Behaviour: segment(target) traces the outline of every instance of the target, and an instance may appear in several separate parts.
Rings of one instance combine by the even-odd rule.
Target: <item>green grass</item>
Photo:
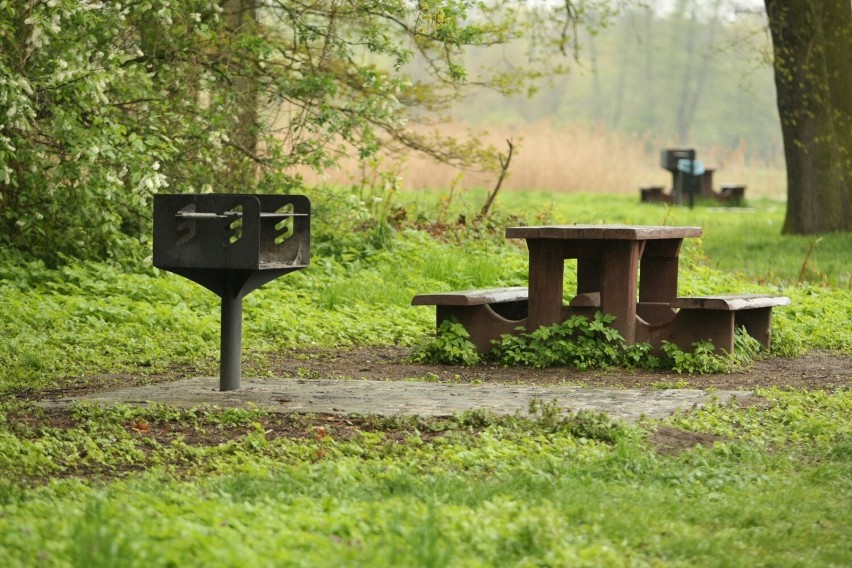
[[[547,405],[531,420],[474,413],[448,420],[278,417],[252,410],[233,410],[78,406],[69,410],[45,412],[26,401],[45,389],[109,385],[99,374],[134,373],[214,372],[218,355],[218,298],[181,278],[144,267],[132,273],[102,264],[72,262],[54,269],[4,250],[0,257],[0,558],[2,566],[505,566],[840,566],[852,563],[847,536],[852,530],[848,501],[852,486],[852,391],[760,391],[767,404],[741,408],[714,404],[664,421],[666,427],[718,435],[722,442],[674,454],[658,453],[650,439],[659,421],[625,427],[593,414],[561,421]],[[705,237],[684,245],[680,278],[681,294],[766,291],[790,295],[794,305],[774,311],[773,341],[777,353],[794,355],[813,348],[852,354],[847,235],[826,235],[811,252],[805,282],[797,284],[810,240],[778,236],[782,213],[777,204],[757,202],[755,211],[664,209],[620,197],[505,193],[499,197],[495,231],[446,228],[437,239],[411,227],[396,235],[384,229],[357,231],[316,218],[312,267],[273,282],[245,299],[244,346],[254,372],[263,373],[264,354],[298,347],[379,344],[413,345],[434,329],[434,311],[408,305],[416,293],[483,286],[524,285],[527,267],[524,245],[501,237],[504,224],[522,222],[594,222],[702,225]],[[431,194],[404,196],[410,219],[428,222]],[[453,213],[477,211],[477,194],[465,194]],[[566,270],[568,290],[574,277]]]
[[[852,248],[852,233],[835,233],[812,236],[795,236],[781,235],[785,208],[785,202],[764,198],[747,200],[743,208],[703,204],[692,208],[659,204],[639,204],[637,196],[535,192],[506,192],[500,194],[495,202],[494,211],[503,215],[514,215],[528,224],[621,223],[634,224],[699,226],[703,228],[702,249],[709,266],[724,271],[735,271],[761,282],[791,285],[801,282],[852,289],[852,264],[849,253]],[[478,211],[485,199],[484,191],[472,191],[459,197],[453,205],[451,218],[462,212]],[[441,192],[417,193],[415,210],[429,209],[442,196]]]
[[[27,427],[39,411],[18,405],[6,406],[0,432],[18,440],[14,458],[4,438],[0,462],[18,480],[54,479],[29,490],[7,479],[0,484],[0,555],[8,566],[53,565],[98,566],[240,565],[475,566],[532,565],[626,566],[641,565],[678,566],[845,565],[850,559],[846,538],[852,524],[845,498],[850,491],[850,437],[852,393],[795,393],[771,391],[764,411],[716,405],[668,420],[669,424],[705,432],[711,423],[728,441],[676,455],[658,455],[648,440],[657,423],[634,427],[614,424],[599,416],[559,420],[545,408],[533,419],[501,418],[475,413],[447,421],[353,419],[355,428],[340,430],[341,424],[269,418],[259,412],[79,407],[62,427]],[[209,445],[224,429],[233,433],[232,440]],[[84,473],[108,476],[101,482],[75,478]],[[277,436],[285,424],[291,435]],[[803,412],[810,420],[796,426]]]

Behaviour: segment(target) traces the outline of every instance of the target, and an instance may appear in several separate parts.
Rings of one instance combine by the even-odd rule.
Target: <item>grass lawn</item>
[[[758,405],[714,405],[661,420],[625,425],[591,413],[562,419],[547,405],[533,418],[498,418],[479,411],[443,420],[371,417],[277,416],[251,409],[236,410],[76,406],[68,410],[44,410],[34,403],[57,389],[102,388],[122,373],[152,377],[215,372],[218,350],[218,299],[190,282],[141,265],[132,269],[72,261],[56,268],[0,251],[0,516],[0,565],[13,566],[844,566],[852,563],[849,535],[852,531],[852,390],[758,390]],[[479,195],[471,191],[442,207],[441,193],[398,196],[409,222],[399,231],[369,224],[356,206],[349,217],[324,215],[326,204],[317,196],[312,267],[279,280],[246,297],[244,335],[247,363],[262,374],[266,355],[305,346],[415,345],[433,330],[433,312],[408,306],[412,296],[420,292],[526,283],[524,243],[508,243],[500,234],[506,223],[597,222],[703,226],[704,237],[683,247],[680,293],[772,291],[790,296],[794,305],[778,310],[773,322],[774,357],[818,349],[843,357],[852,354],[849,235],[825,235],[822,239],[779,237],[782,204],[757,200],[750,209],[668,209],[617,196],[502,193],[494,230],[454,226],[458,214],[478,210]],[[658,444],[657,432],[667,429],[697,433],[710,442],[676,453]],[[442,216],[443,228],[424,222]]]

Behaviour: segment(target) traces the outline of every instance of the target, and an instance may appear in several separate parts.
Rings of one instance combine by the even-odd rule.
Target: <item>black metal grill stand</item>
[[[266,283],[287,273],[307,267],[310,261],[310,203],[306,196],[194,194],[162,194],[154,197],[154,266],[192,279],[221,297],[220,390],[227,391],[240,389],[241,371],[242,301],[244,296]]]

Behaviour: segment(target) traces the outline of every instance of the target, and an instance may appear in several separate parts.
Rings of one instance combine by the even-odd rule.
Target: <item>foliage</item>
[[[83,406],[64,413],[6,401],[0,408],[0,553],[7,565],[181,565],[191,562],[213,565],[276,564],[407,566],[526,563],[587,566],[674,565],[849,564],[845,537],[852,524],[843,496],[849,487],[850,392],[761,391],[766,406],[709,405],[663,422],[670,427],[722,435],[724,442],[671,455],[657,454],[651,439],[658,422],[630,426],[593,413],[571,413],[540,402],[528,418],[467,415],[444,420],[352,418],[336,422],[298,417],[275,417],[251,411]]]
[[[725,373],[746,367],[755,360],[763,355],[763,347],[758,341],[749,335],[744,328],[735,329],[734,342],[734,352],[724,356],[716,355],[714,345],[708,341],[700,341],[693,344],[691,350],[684,350],[669,342],[663,342],[662,348],[664,355],[661,366],[670,368],[678,373],[700,374],[705,373]]]
[[[514,335],[505,334],[495,341],[495,346],[490,355],[494,360],[506,365],[521,364],[535,367],[572,366],[582,370],[606,368],[616,366],[645,368],[649,369],[668,368],[680,373],[724,373],[749,364],[759,355],[761,347],[757,341],[746,334],[744,330],[737,330],[735,337],[735,354],[715,355],[712,343],[706,341],[693,343],[691,350],[684,350],[671,342],[663,342],[662,354],[655,354],[651,346],[643,343],[627,346],[616,330],[609,326],[613,318],[597,312],[593,320],[580,316],[573,316],[561,324],[541,328],[533,332]]]
[[[497,163],[492,151],[475,141],[436,140],[430,135],[417,133],[409,124],[425,121],[424,109],[438,111],[459,96],[464,87],[479,83],[508,93],[549,66],[549,62],[469,77],[460,58],[466,46],[500,45],[522,34],[529,23],[512,8],[473,0],[442,2],[259,2],[248,0],[221,2],[154,0],[143,2],[3,2],[0,6],[0,114],[5,116],[0,141],[0,242],[56,263],[64,256],[138,261],[138,237],[149,234],[150,198],[155,192],[288,192],[301,186],[297,166],[323,171],[334,166],[340,157],[353,154],[366,161],[381,148],[411,147],[444,161],[464,165]],[[408,66],[415,61],[424,71],[415,78]]]
[[[670,369],[678,373],[698,374],[731,372],[739,368],[746,367],[762,354],[762,346],[742,328],[735,332],[735,350],[733,354],[717,355],[711,341],[695,342],[687,351],[673,343],[664,341],[660,353],[656,353],[650,344],[642,343],[628,346],[614,328],[610,327],[613,317],[597,312],[592,320],[582,316],[573,316],[563,323],[543,327],[530,333],[504,334],[493,342],[493,349],[487,354],[487,359],[503,365],[523,365],[538,368],[557,366],[571,366],[581,370],[602,369],[619,366],[652,369]],[[412,356],[415,361],[439,364],[458,364],[473,365],[481,360],[464,326],[453,319],[442,323],[434,336],[417,347]]]
[[[414,349],[411,356],[414,361],[444,364],[455,364],[472,365],[478,363],[480,358],[475,346],[469,339],[470,335],[462,324],[452,318],[441,323],[434,338]]]
[[[506,365],[519,364],[540,368],[556,365],[571,365],[581,369],[603,368],[619,364],[624,360],[624,342],[616,330],[609,325],[615,317],[597,312],[593,320],[580,316],[573,316],[563,323],[540,328],[532,332],[515,335],[504,334],[496,342],[492,352],[494,359]]]
[[[216,116],[220,105],[211,99],[210,112],[194,113],[188,94],[199,74],[191,58],[176,58],[175,54],[204,53],[201,48],[216,32],[210,27],[218,17],[215,3],[185,1],[176,12],[166,0],[143,3],[82,3],[72,2],[2,3],[0,14],[0,108],[7,119],[0,134],[0,219],[3,245],[24,249],[55,262],[58,254],[73,254],[93,258],[118,258],[138,255],[135,242],[146,233],[150,194],[171,185],[176,190],[206,178],[200,173],[207,169],[213,180],[218,172],[214,151],[204,150],[220,142],[227,129]],[[178,161],[193,169],[182,172],[185,181],[178,183],[171,165]]]
[[[672,369],[678,372],[697,373],[713,373],[724,372],[728,370],[728,366],[722,358],[714,355],[714,345],[708,341],[699,341],[694,344],[692,351],[684,351],[674,344],[669,342],[664,342],[662,348],[668,361],[671,361]]]
[[[553,432],[564,431],[579,439],[601,442],[608,444],[616,444],[620,442],[628,442],[637,438],[637,432],[619,421],[614,420],[604,413],[587,410],[581,410],[573,414],[565,415],[555,402],[549,403],[533,400],[530,406],[529,413],[538,423],[541,427]]]

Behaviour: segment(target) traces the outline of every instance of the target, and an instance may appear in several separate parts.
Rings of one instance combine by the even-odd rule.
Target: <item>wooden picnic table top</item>
[[[700,237],[702,233],[701,227],[689,226],[661,226],[610,224],[579,224],[575,225],[555,225],[510,227],[506,229],[506,238],[542,239],[589,240],[593,239],[608,240],[639,240],[678,239],[694,237]]]

